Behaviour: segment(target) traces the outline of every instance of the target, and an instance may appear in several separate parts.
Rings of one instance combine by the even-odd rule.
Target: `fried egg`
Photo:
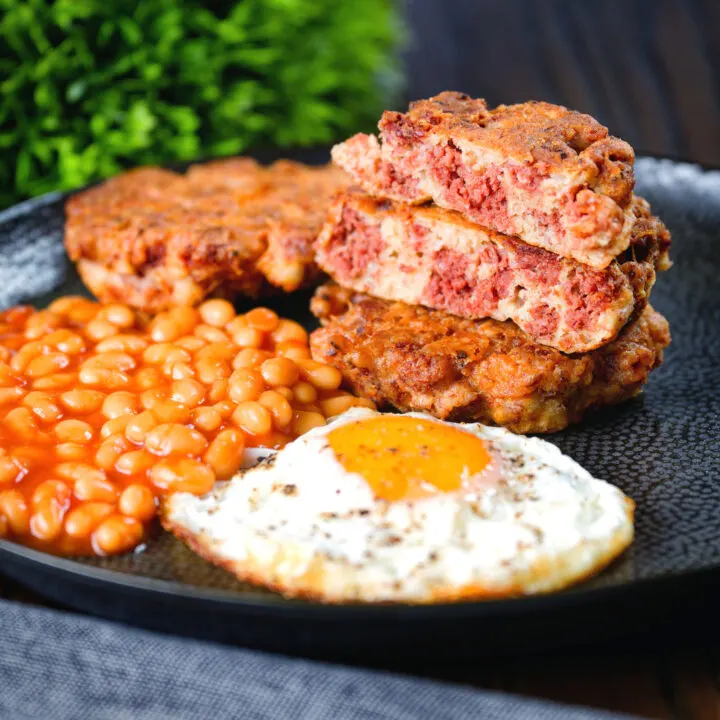
[[[200,498],[182,492],[169,497],[163,509],[163,524],[202,557],[233,572],[237,577],[290,595],[330,602],[397,602],[420,603],[527,595],[560,589],[599,571],[630,545],[633,535],[633,502],[614,486],[595,478],[551,443],[476,424],[453,424],[420,413],[384,414],[365,409],[353,409],[315,429]]]

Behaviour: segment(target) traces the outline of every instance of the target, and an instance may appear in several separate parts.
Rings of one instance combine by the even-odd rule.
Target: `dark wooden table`
[[[560,103],[595,116],[616,134],[630,142],[638,153],[661,154],[720,166],[720,0],[404,0],[409,30],[405,54],[407,80],[404,93],[411,99],[426,97],[448,88],[488,99],[491,104],[520,102],[531,99]]]
[[[602,645],[578,646],[549,652],[541,651],[520,657],[508,657],[472,662],[453,663],[451,656],[427,658],[415,665],[391,669],[479,687],[631,714],[642,717],[666,720],[720,720],[720,635],[715,627],[716,608],[720,607],[720,588],[688,599],[666,623],[629,636],[618,637]],[[0,577],[0,597],[16,601],[44,605],[50,604],[13,582]]]

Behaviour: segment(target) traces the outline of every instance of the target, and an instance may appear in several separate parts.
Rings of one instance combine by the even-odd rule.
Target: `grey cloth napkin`
[[[606,720],[617,715],[392,674],[290,658],[152,633],[92,618],[0,600],[0,719],[7,720],[38,718],[45,720],[113,720],[118,719],[147,720],[244,718],[258,720],[307,718],[314,720],[392,720],[470,718],[486,720]]]

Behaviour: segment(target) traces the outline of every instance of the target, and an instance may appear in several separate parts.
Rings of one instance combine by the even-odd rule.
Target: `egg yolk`
[[[328,441],[338,460],[347,471],[361,475],[370,486],[378,499],[393,501],[414,499],[461,490],[470,477],[484,471],[490,462],[491,457],[483,441],[469,432],[428,420],[404,416],[382,416],[344,424],[328,433]]]

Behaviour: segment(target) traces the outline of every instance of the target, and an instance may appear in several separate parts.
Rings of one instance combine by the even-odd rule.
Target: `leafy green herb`
[[[394,0],[240,0],[236,2],[184,0],[0,0],[0,145],[0,206],[55,189],[72,189],[135,164],[162,163],[238,153],[251,146],[326,144],[351,132],[371,126],[396,83],[394,52],[399,29]]]

